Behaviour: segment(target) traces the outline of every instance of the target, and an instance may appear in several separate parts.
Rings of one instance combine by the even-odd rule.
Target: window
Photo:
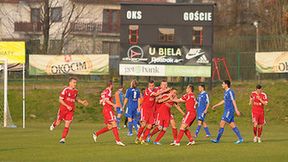
[[[61,22],[62,20],[62,7],[55,7],[51,8],[51,17],[50,17],[52,22]]]
[[[40,9],[38,8],[31,8],[31,22],[33,23],[40,22]]]
[[[112,55],[119,55],[120,51],[120,46],[119,42],[103,42],[102,47],[102,53]]]
[[[103,11],[103,21],[102,30],[103,32],[114,33],[118,33],[120,28],[120,12],[119,10],[105,9]]]
[[[139,34],[139,26],[137,25],[129,25],[129,44],[138,44]]]
[[[159,41],[162,42],[174,42],[175,30],[176,29],[170,28],[159,28]]]
[[[202,46],[203,44],[203,27],[201,27],[197,26],[193,27],[192,38],[192,45],[197,45]]]

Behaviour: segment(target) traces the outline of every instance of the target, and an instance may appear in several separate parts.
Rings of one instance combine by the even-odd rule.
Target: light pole
[[[259,22],[258,21],[254,21],[253,24],[255,26],[256,30],[256,52],[259,52]]]
[[[259,21],[255,21],[254,20],[253,25],[256,29],[256,52],[259,52]],[[258,84],[260,84],[261,78],[260,77],[260,73],[258,71],[256,72],[257,80]]]

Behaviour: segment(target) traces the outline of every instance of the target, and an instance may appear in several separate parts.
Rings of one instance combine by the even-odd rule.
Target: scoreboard
[[[196,77],[211,77],[211,67],[213,40],[214,4],[154,4],[132,3],[121,3],[121,20],[120,43],[121,51],[120,58],[119,71],[120,75],[139,76],[173,76]]]

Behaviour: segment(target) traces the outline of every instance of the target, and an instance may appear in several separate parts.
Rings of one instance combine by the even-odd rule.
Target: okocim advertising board
[[[120,36],[121,52],[119,70],[120,75],[143,76],[176,76],[199,77],[211,77],[211,67],[213,40],[213,34],[214,4],[135,4],[123,3],[121,6],[121,27]]]

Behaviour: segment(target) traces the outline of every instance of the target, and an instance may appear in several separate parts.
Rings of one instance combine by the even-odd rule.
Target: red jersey
[[[161,107],[162,103],[160,103],[156,102],[155,105],[155,112],[158,112],[159,108]],[[160,91],[161,91],[163,90],[159,87],[156,87],[155,90],[156,93]],[[164,95],[169,93],[170,92],[167,92],[163,94],[162,95],[166,96]],[[163,96],[159,98],[160,99],[164,98],[163,97]]]
[[[101,94],[100,100],[100,104],[104,106],[104,108],[112,108],[112,105],[106,103],[106,101],[108,101],[112,102],[112,91],[110,89],[106,88]]]
[[[61,99],[68,105],[72,107],[72,111],[76,110],[75,109],[75,102],[78,94],[78,90],[77,89],[69,88],[71,87],[67,87],[63,89],[60,94],[60,99]],[[64,110],[68,110],[67,107],[61,104],[60,105],[60,109]]]
[[[264,113],[264,104],[261,103],[259,99],[259,98],[263,100],[262,101],[266,102],[264,101],[268,102],[268,100],[267,95],[263,92],[262,91],[259,95],[256,91],[253,91],[251,94],[250,99],[254,99],[252,101],[252,112],[255,113]]]
[[[153,89],[146,88],[145,92],[144,93],[143,99],[142,108],[148,111],[154,111],[155,100],[155,96],[152,95],[156,93],[156,89],[155,88]]]
[[[184,95],[183,95],[181,99],[185,101],[186,101],[185,104],[186,108],[186,112],[196,113],[195,105],[196,103],[195,95],[192,93],[188,93]]]
[[[176,103],[174,102],[169,100],[167,101],[162,103],[158,111],[159,111],[160,117],[162,119],[168,119],[166,120],[170,119],[171,113],[171,107]],[[162,99],[164,99],[170,96],[166,95],[168,94],[164,95],[163,95]]]

